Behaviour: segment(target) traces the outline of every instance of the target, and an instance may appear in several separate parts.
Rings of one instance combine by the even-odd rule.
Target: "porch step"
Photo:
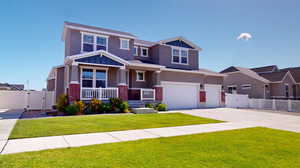
[[[128,101],[128,103],[131,109],[132,108],[140,108],[145,107],[145,103],[141,101]]]
[[[133,113],[138,114],[146,114],[157,113],[157,111],[152,108],[133,108],[132,111]]]
[[[158,101],[145,101],[133,100],[129,100],[128,103],[131,109],[132,108],[141,108],[145,107],[145,104],[150,103],[161,103]]]

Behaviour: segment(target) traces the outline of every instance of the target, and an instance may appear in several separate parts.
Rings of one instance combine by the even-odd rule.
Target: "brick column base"
[[[73,102],[80,99],[80,84],[69,84],[68,95],[70,103],[71,102]]]
[[[221,106],[225,106],[226,98],[225,92],[223,90],[221,93]]]
[[[118,86],[119,98],[122,99],[124,101],[128,101],[128,86],[126,85],[120,85]]]
[[[154,87],[155,91],[155,100],[158,101],[162,101],[163,99],[163,87],[159,86],[156,86]]]
[[[205,103],[206,101],[206,92],[204,91],[200,91],[199,93],[199,97],[200,103]]]

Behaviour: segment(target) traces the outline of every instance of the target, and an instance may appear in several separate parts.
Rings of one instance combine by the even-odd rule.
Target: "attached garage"
[[[199,83],[171,82],[161,82],[161,83],[163,87],[163,102],[168,105],[169,110],[170,109],[185,109],[198,108],[199,96],[199,89],[200,85]]]
[[[205,84],[204,87],[205,87],[206,97],[206,107],[218,107],[220,106],[221,98],[221,85]]]

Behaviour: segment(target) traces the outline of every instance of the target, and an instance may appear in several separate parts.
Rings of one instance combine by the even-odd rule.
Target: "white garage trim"
[[[177,85],[175,84],[180,85],[195,85],[200,86],[200,83],[186,82],[180,82],[166,81],[161,81],[162,86],[164,84],[170,84]]]

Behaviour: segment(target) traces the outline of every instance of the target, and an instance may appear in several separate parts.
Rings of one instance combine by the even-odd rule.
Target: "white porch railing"
[[[81,88],[81,100],[89,100],[93,98],[95,98],[101,100],[108,100],[110,98],[118,98],[118,88]]]
[[[141,88],[140,90],[141,100],[155,100],[155,89],[147,89]]]

